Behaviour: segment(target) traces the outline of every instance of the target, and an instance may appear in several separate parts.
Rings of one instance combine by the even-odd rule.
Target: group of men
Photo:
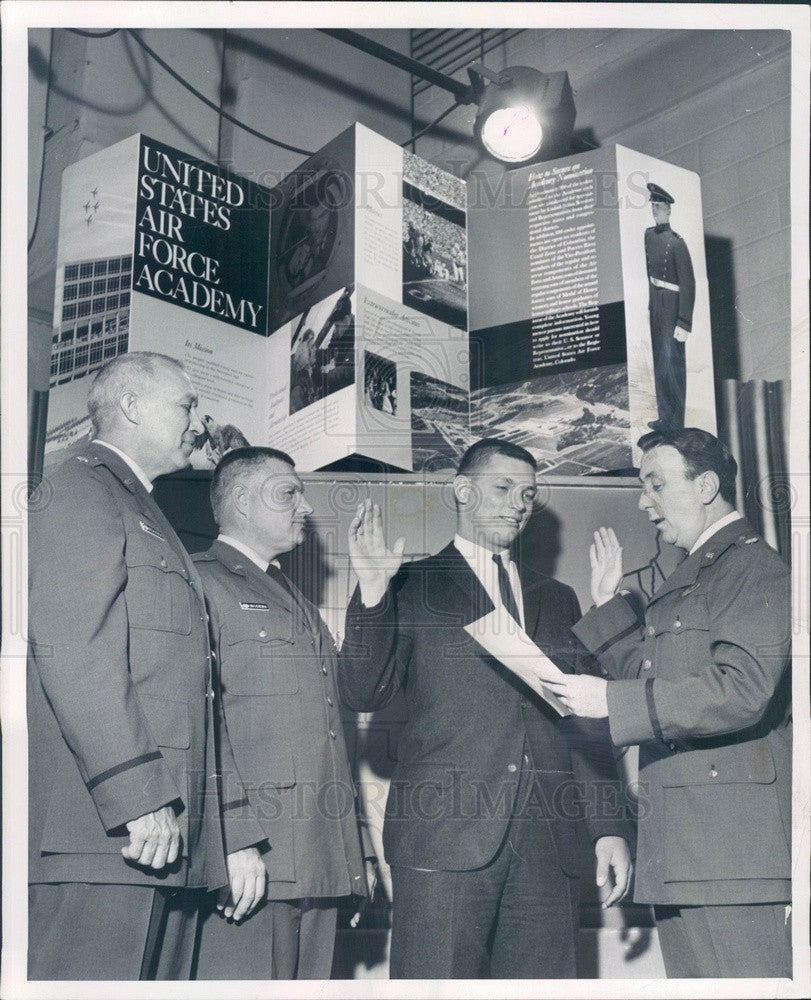
[[[88,397],[94,440],[45,479],[30,514],[29,816],[29,979],[321,979],[330,977],[339,898],[366,894],[373,858],[361,841],[339,707],[374,712],[401,691],[408,709],[386,809],[384,851],[394,881],[390,973],[395,978],[570,978],[576,976],[580,829],[591,838],[606,907],[625,897],[633,872],[611,745],[640,744],[640,786],[650,801],[640,815],[635,899],[654,904],[668,976],[790,975],[790,735],[788,583],[783,563],[734,511],[735,462],[717,439],[697,429],[643,438],[641,505],[666,540],[690,552],[638,619],[622,591],[621,548],[611,529],[599,528],[591,551],[593,607],[583,618],[573,590],[514,559],[536,495],[536,463],[527,450],[488,438],[467,449],[454,480],[456,537],[434,557],[403,564],[404,539],[387,546],[379,506],[362,503],[349,529],[349,553],[357,580],[340,653],[316,610],[276,561],[302,542],[310,507],[290,456],[269,447],[237,447],[222,458],[213,474],[210,500],[220,534],[207,552],[190,557],[151,495],[154,478],[186,467],[201,427],[194,388],[180,364],[162,355],[134,351],[111,362],[97,375]],[[519,675],[488,653],[464,627],[486,615],[539,647],[537,683],[531,665]],[[563,672],[556,682],[541,674],[546,657]]]

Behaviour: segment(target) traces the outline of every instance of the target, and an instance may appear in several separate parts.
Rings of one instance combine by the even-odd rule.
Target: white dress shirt
[[[457,534],[454,538],[454,544],[482,585],[496,608],[508,613],[502,601],[498,580],[498,572],[493,560],[493,552]],[[519,612],[521,628],[525,628],[522,588],[516,564],[510,558],[508,548],[498,553],[507,571]]]

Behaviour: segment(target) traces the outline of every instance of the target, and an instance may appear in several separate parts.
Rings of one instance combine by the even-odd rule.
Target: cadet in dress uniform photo
[[[645,246],[649,291],[649,316],[658,417],[648,425],[653,429],[681,430],[684,426],[686,390],[686,365],[685,344],[691,331],[695,292],[695,278],[690,254],[684,239],[670,228],[671,207],[676,199],[655,183],[648,183],[649,198],[655,225],[645,230]]]

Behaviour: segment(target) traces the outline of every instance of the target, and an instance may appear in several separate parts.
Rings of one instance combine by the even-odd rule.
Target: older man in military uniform
[[[653,429],[681,430],[684,426],[686,385],[685,341],[691,330],[695,293],[695,280],[690,254],[684,239],[670,228],[669,220],[674,197],[654,183],[647,183],[655,225],[645,231],[645,245],[649,290],[649,307],[655,386],[659,418],[648,425]]]

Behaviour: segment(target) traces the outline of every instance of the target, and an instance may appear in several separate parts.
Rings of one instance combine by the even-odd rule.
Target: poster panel
[[[631,462],[623,290],[614,192],[616,175],[614,149],[609,147],[513,171],[500,189],[489,188],[479,179],[476,192],[470,190],[471,352],[471,435],[473,439],[490,434],[508,437],[530,449],[544,472],[573,475],[628,468]]]

